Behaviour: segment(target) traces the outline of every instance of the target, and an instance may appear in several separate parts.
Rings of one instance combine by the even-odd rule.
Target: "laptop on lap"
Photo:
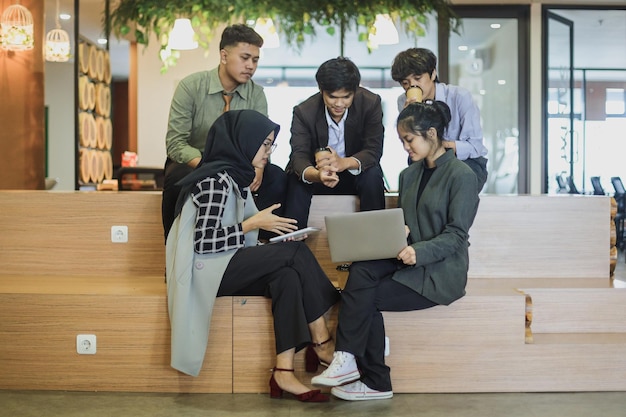
[[[332,261],[337,263],[381,259],[396,258],[398,253],[407,246],[407,242],[403,212],[402,208],[396,208],[361,212],[333,214],[325,216],[325,222],[329,247]]]

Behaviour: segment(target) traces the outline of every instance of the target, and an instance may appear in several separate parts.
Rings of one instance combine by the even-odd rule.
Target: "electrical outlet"
[[[111,229],[111,241],[114,243],[127,243],[128,241],[128,226],[123,225],[125,226],[112,226]]]
[[[92,334],[78,334],[76,338],[76,348],[78,354],[92,354],[90,355],[96,354],[96,346],[97,348],[96,339],[96,335]]]

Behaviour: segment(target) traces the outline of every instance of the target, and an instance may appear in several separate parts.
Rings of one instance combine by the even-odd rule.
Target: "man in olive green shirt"
[[[209,130],[215,121],[224,111],[230,110],[253,109],[267,116],[267,101],[262,87],[251,80],[257,68],[263,40],[251,27],[240,24],[227,27],[223,32],[220,44],[220,64],[212,70],[194,73],[181,80],[176,89],[171,103],[166,140],[167,159],[165,165],[165,175],[162,205],[162,213],[164,232],[166,238],[175,217],[175,209],[180,189],[175,183],[192,171],[199,163]],[[285,194],[286,176],[280,167],[268,163],[264,170],[257,169],[255,178],[250,188],[256,195],[256,202],[259,209],[263,209],[281,200]]]

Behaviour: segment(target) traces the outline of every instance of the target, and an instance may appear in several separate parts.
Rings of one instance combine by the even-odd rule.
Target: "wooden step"
[[[532,321],[531,328],[534,336],[543,333],[626,333],[626,289],[620,288],[519,288],[532,298]]]
[[[3,191],[0,200],[0,318],[0,389],[175,392],[266,392],[275,357],[270,300],[260,297],[220,297],[216,303],[209,346],[199,378],[184,375],[170,368],[170,335],[164,274],[164,250],[160,212],[161,193],[86,193]],[[609,198],[578,196],[484,196],[470,234],[470,270],[466,296],[451,305],[413,312],[384,313],[389,344],[394,392],[626,391],[624,290],[609,280]],[[325,229],[322,216],[333,211],[354,211],[358,208],[355,196],[313,196],[311,224]],[[324,230],[306,240],[333,282],[342,287],[348,275],[331,262]],[[77,355],[76,335],[82,333],[97,335],[97,355]],[[111,244],[110,231],[113,224],[129,226],[129,243]],[[296,376],[308,384],[301,352],[296,355]],[[328,313],[332,329],[336,323],[336,309]],[[394,197],[387,197],[387,207],[395,207]],[[534,334],[528,334],[527,319]]]
[[[509,196],[482,195],[478,212],[470,232],[470,263],[469,274],[470,278],[552,278],[584,279],[609,277],[610,223],[608,219],[610,211],[610,198],[601,196],[562,195],[556,196],[533,196],[527,195]]]
[[[0,389],[157,392],[232,392],[232,300],[229,296],[216,301],[211,327],[211,337],[201,375],[196,378],[179,373],[170,367],[170,331],[164,282],[154,282],[149,286],[144,282],[139,287],[131,278],[111,277],[110,286],[104,286],[101,293],[84,290],[93,287],[91,282],[74,278],[74,285],[60,285],[65,280],[47,276],[44,286],[53,287],[55,282],[68,293],[58,291],[47,294],[37,291],[0,292]],[[77,334],[96,334],[97,353],[93,355],[79,355],[76,351],[76,338]]]
[[[396,363],[389,361],[394,393],[448,393],[471,392],[565,392],[588,391],[626,391],[626,362],[623,358],[626,345],[622,343],[561,343],[549,344],[542,343],[499,346],[491,345],[471,347],[457,345],[416,347],[410,355]]]
[[[525,313],[526,309],[525,296],[512,289],[499,291],[473,291],[448,306],[436,306],[428,309],[408,312],[384,312],[386,334],[390,340],[390,362],[396,357],[403,358],[422,346],[440,346],[460,344],[467,346],[482,346],[490,344],[501,345],[511,344],[516,345],[524,343],[525,331]]]
[[[545,288],[564,289],[601,288],[614,288],[615,282],[608,277],[602,277],[598,276],[593,278],[578,278],[574,279],[568,278],[543,277],[523,278],[508,278],[504,279],[492,278],[475,278],[468,280],[466,288],[468,291],[477,290],[493,290],[514,289],[521,290],[525,288],[534,288],[538,289]]]
[[[534,335],[534,344],[563,344],[578,345],[582,344],[586,345],[593,344],[620,344],[626,347],[626,333],[602,333],[596,332],[594,333],[538,333]]]
[[[474,291],[449,306],[439,306],[420,311],[406,312],[384,312],[386,333],[389,338],[391,355],[387,357],[388,364],[394,369],[393,380],[402,386],[402,379],[411,379],[414,372],[421,372],[422,364],[416,365],[413,361],[417,352],[431,351],[435,354],[441,353],[445,354],[451,349],[456,352],[461,346],[464,351],[479,352],[487,347],[496,350],[508,345],[518,346],[525,344],[525,296],[517,291],[487,291]],[[233,297],[233,384],[234,392],[267,392],[268,370],[274,366],[275,354],[270,300],[259,297]],[[304,372],[303,351],[296,356],[296,377],[308,384],[312,375]],[[336,325],[336,307],[329,314],[329,326],[334,329]]]
[[[106,276],[128,275],[133,276],[157,275],[164,276],[165,268],[165,250],[161,212],[161,192],[62,192],[30,191],[3,191],[0,200],[0,256],[1,274],[15,275]],[[115,225],[128,225],[128,243],[111,243],[111,227]]]
[[[275,365],[276,353],[275,349],[273,320],[271,310],[271,300],[261,297],[233,297],[233,392],[244,393],[250,393],[269,392],[268,382],[270,377],[270,371]],[[315,375],[304,372],[304,350],[297,353],[294,367],[296,377],[305,384],[313,388],[310,384],[310,378]],[[333,307],[326,315],[329,328],[334,332],[337,322],[337,308]],[[319,372],[325,369],[320,367]]]

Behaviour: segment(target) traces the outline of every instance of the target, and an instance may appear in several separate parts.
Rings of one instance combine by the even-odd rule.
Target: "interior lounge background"
[[[622,0],[592,1],[457,1],[453,2],[464,15],[464,29],[460,35],[453,34],[446,45],[438,38],[436,21],[430,23],[426,37],[418,39],[417,46],[430,48],[439,55],[439,71],[442,81],[462,85],[474,92],[481,107],[486,144],[489,149],[490,179],[485,193],[556,193],[556,175],[565,172],[573,175],[582,191],[590,191],[589,176],[601,176],[605,189],[611,190],[609,176],[620,175],[620,165],[613,160],[624,152],[603,152],[625,129],[626,51],[626,10]],[[21,0],[33,15],[36,39],[34,50],[22,52],[0,51],[0,169],[0,189],[43,189],[45,176],[59,179],[55,190],[77,190],[77,150],[74,59],[67,63],[49,63],[42,59],[42,41],[54,8],[55,1]],[[164,139],[171,96],[178,81],[190,73],[216,66],[220,28],[215,35],[206,57],[204,50],[182,51],[179,63],[162,75],[156,40],[146,48],[111,38],[108,47],[111,54],[114,133],[113,156],[116,166],[124,150],[137,151],[141,166],[162,166],[165,156]],[[283,127],[274,161],[283,166],[289,153],[288,133],[293,105],[315,92],[314,71],[320,63],[341,53],[338,36],[330,37],[321,30],[316,39],[308,40],[301,53],[284,48],[264,50],[255,79],[266,87],[271,117]],[[400,44],[381,47],[369,55],[364,44],[348,33],[344,53],[361,67],[365,86],[383,96],[386,128],[383,168],[391,190],[402,167],[396,160],[404,158],[395,133],[396,97],[403,91],[390,79],[389,68],[395,53],[416,45],[400,31]],[[547,89],[542,85],[548,66],[564,67],[558,59],[549,60],[563,46],[544,40],[546,35],[560,36],[560,28],[552,29],[545,16],[547,5],[562,18],[574,20],[575,80],[572,103],[563,103],[562,71],[552,78]],[[103,0],[75,0],[81,2],[79,21],[87,21],[89,13],[101,16]],[[90,27],[85,23],[79,32],[93,40],[99,33],[85,34]],[[595,16],[587,21],[597,26],[583,26],[577,16]],[[579,53],[576,46],[589,43],[596,49]],[[480,29],[497,22],[502,25],[497,31]],[[474,75],[469,70],[475,67],[479,59],[482,72]],[[0,0],[0,12],[15,1]],[[600,34],[608,35],[609,42],[593,40]],[[62,5],[73,4],[74,0],[61,0]],[[459,49],[469,43],[470,49],[464,52]],[[544,56],[546,44],[552,55]],[[607,19],[599,22],[597,16]]]

